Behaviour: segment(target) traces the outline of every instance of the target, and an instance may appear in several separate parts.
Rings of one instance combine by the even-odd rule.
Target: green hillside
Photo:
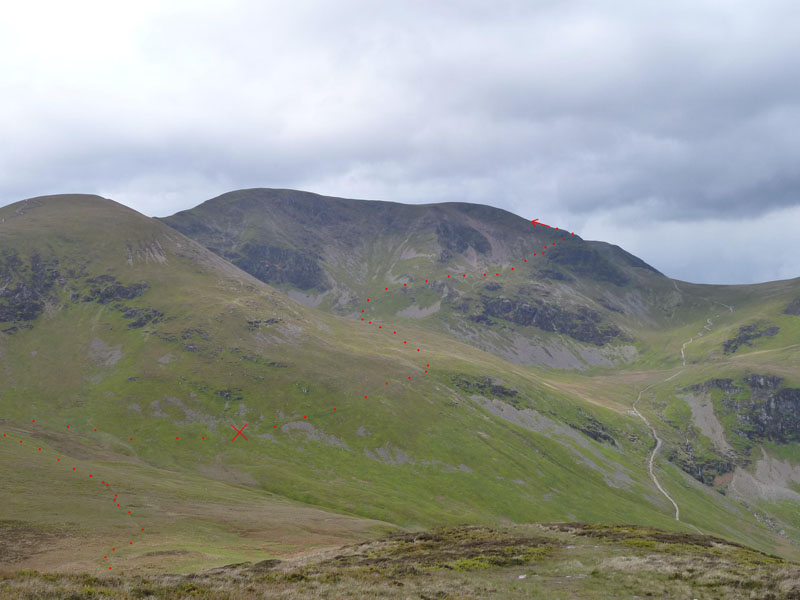
[[[640,525],[715,535],[786,557],[798,556],[800,532],[790,496],[782,492],[747,501],[763,452],[789,466],[781,488],[792,492],[798,427],[777,438],[773,420],[753,420],[746,432],[736,433],[735,416],[722,414],[729,402],[703,383],[728,373],[742,396],[752,390],[743,378],[753,373],[780,376],[782,381],[750,398],[761,403],[772,391],[792,406],[796,376],[799,317],[785,312],[799,295],[798,281],[752,286],[701,286],[671,281],[618,248],[564,236],[564,263],[519,263],[517,257],[558,234],[501,211],[469,205],[410,207],[389,203],[352,213],[346,200],[294,207],[311,230],[277,219],[273,231],[284,243],[262,239],[269,215],[251,221],[244,202],[215,217],[214,235],[227,234],[227,248],[213,247],[200,217],[176,229],[98,196],[58,196],[30,199],[0,209],[0,343],[0,462],[7,485],[0,488],[1,519],[0,569],[189,571],[373,538],[392,530],[465,523],[484,525],[563,521]],[[709,475],[717,449],[698,426],[684,396],[692,385],[719,405],[721,427],[736,450],[729,469],[701,482],[695,468]],[[640,390],[652,385],[637,405],[665,442],[655,462],[658,480],[681,507],[680,521],[647,472],[654,437],[631,408]],[[551,353],[563,347],[564,361],[519,360],[520,338]],[[316,307],[293,300],[312,280],[331,292]],[[422,318],[397,313],[437,302],[443,308]],[[537,301],[539,320],[526,321],[520,303]],[[480,270],[496,264],[494,281],[500,288],[490,289]],[[255,249],[255,267],[240,257],[247,242]],[[725,478],[738,470],[741,490],[729,490]],[[317,269],[308,261],[308,244],[318,244]],[[492,249],[458,220],[464,215]],[[501,315],[478,318],[478,306]],[[417,230],[419,242],[397,243]],[[381,240],[375,222],[393,234]],[[684,459],[687,434],[694,459]],[[542,274],[550,268],[571,279]]]
[[[520,364],[541,366],[558,389],[624,413],[644,388],[639,405],[663,439],[659,454],[706,489],[725,494],[782,537],[782,545],[797,543],[796,503],[800,500],[800,469],[796,465],[800,407],[796,374],[800,333],[800,279],[744,286],[694,284],[672,280],[617,247],[540,226],[493,207],[456,203],[416,206],[326,197],[290,190],[253,189],[229,193],[163,220],[264,281],[277,285],[292,297],[332,313],[358,316],[361,307],[370,318],[418,324]],[[288,277],[301,262],[316,274],[314,281]],[[714,377],[730,378],[731,393],[720,391]],[[773,387],[755,389],[747,382],[765,377]]]

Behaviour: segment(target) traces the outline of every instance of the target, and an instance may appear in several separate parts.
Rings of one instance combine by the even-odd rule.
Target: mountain
[[[740,305],[760,304],[765,296],[774,296],[777,287],[796,297],[796,284],[757,286],[704,286],[671,280],[643,261],[614,245],[586,240],[567,230],[539,226],[499,208],[465,203],[414,205],[326,197],[292,190],[254,189],[228,193],[161,220],[264,282],[286,291],[293,299],[337,315],[354,316],[363,308],[363,298],[378,297],[382,300],[369,308],[375,318],[420,320],[430,327],[517,363],[565,368],[584,368],[625,363],[658,347],[665,331],[692,324],[729,300]],[[674,360],[672,349],[658,358]],[[648,338],[652,331],[660,339],[653,345]]]
[[[290,190],[253,189],[229,193],[162,220],[262,281],[286,290],[296,300],[338,315],[353,315],[360,311],[363,297],[384,296],[372,314],[381,318],[423,318],[436,315],[426,323],[458,338],[522,364],[543,364],[556,367],[609,364],[635,354],[631,332],[642,323],[660,322],[673,304],[668,280],[655,269],[620,248],[600,242],[588,242],[570,232],[531,223],[509,212],[486,206],[462,203],[415,205],[334,198]],[[497,279],[513,266],[520,277]],[[394,292],[398,285],[406,285],[400,294]]]
[[[292,191],[248,190],[224,196],[160,221],[96,196],[65,195],[30,199],[0,209],[0,468],[7,484],[0,489],[2,567],[100,571],[107,569],[188,571],[372,538],[392,531],[461,523],[484,525],[560,521],[627,523],[711,534],[787,557],[798,556],[800,532],[796,508],[798,469],[796,407],[799,280],[750,286],[706,286],[673,281],[619,248],[538,225],[491,207],[460,204],[417,206],[326,198]],[[654,459],[654,433],[662,443]]]

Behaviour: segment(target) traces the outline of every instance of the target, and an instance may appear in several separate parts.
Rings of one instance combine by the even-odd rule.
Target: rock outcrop
[[[54,287],[61,277],[57,268],[59,263],[57,259],[44,260],[36,251],[25,260],[14,250],[3,250],[0,254],[0,323],[21,323],[35,320],[44,310],[46,300],[53,295]]]
[[[722,422],[735,423],[733,432],[752,442],[767,440],[779,443],[787,443],[800,441],[800,388],[782,387],[782,378],[772,375],[749,374],[742,380],[747,387],[736,385],[732,379],[713,379],[691,389],[709,391],[716,388],[722,391],[720,405]]]

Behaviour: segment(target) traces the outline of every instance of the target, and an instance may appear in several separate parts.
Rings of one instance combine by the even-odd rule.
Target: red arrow
[[[538,222],[539,220],[538,218],[531,221],[533,223],[534,227],[538,224],[538,225],[542,225],[546,227],[550,227],[550,228],[552,227],[543,223]]]

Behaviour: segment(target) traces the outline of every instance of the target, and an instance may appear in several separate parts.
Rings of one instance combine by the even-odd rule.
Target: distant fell
[[[630,352],[626,347],[635,337],[635,326],[624,315],[650,320],[659,319],[664,312],[660,290],[669,286],[669,280],[647,263],[612,244],[584,241],[580,236],[558,228],[538,225],[502,209],[476,204],[454,202],[418,205],[328,197],[301,191],[278,189],[248,189],[228,193],[161,220],[266,283],[280,287],[297,300],[338,315],[357,314],[365,298],[398,286],[414,288],[375,309],[383,317],[425,318],[431,326],[517,362],[573,366],[603,362]],[[483,277],[513,271],[517,277],[484,283]],[[433,285],[425,282],[446,279],[451,275],[460,280]],[[550,348],[549,354],[528,351],[531,346]]]

